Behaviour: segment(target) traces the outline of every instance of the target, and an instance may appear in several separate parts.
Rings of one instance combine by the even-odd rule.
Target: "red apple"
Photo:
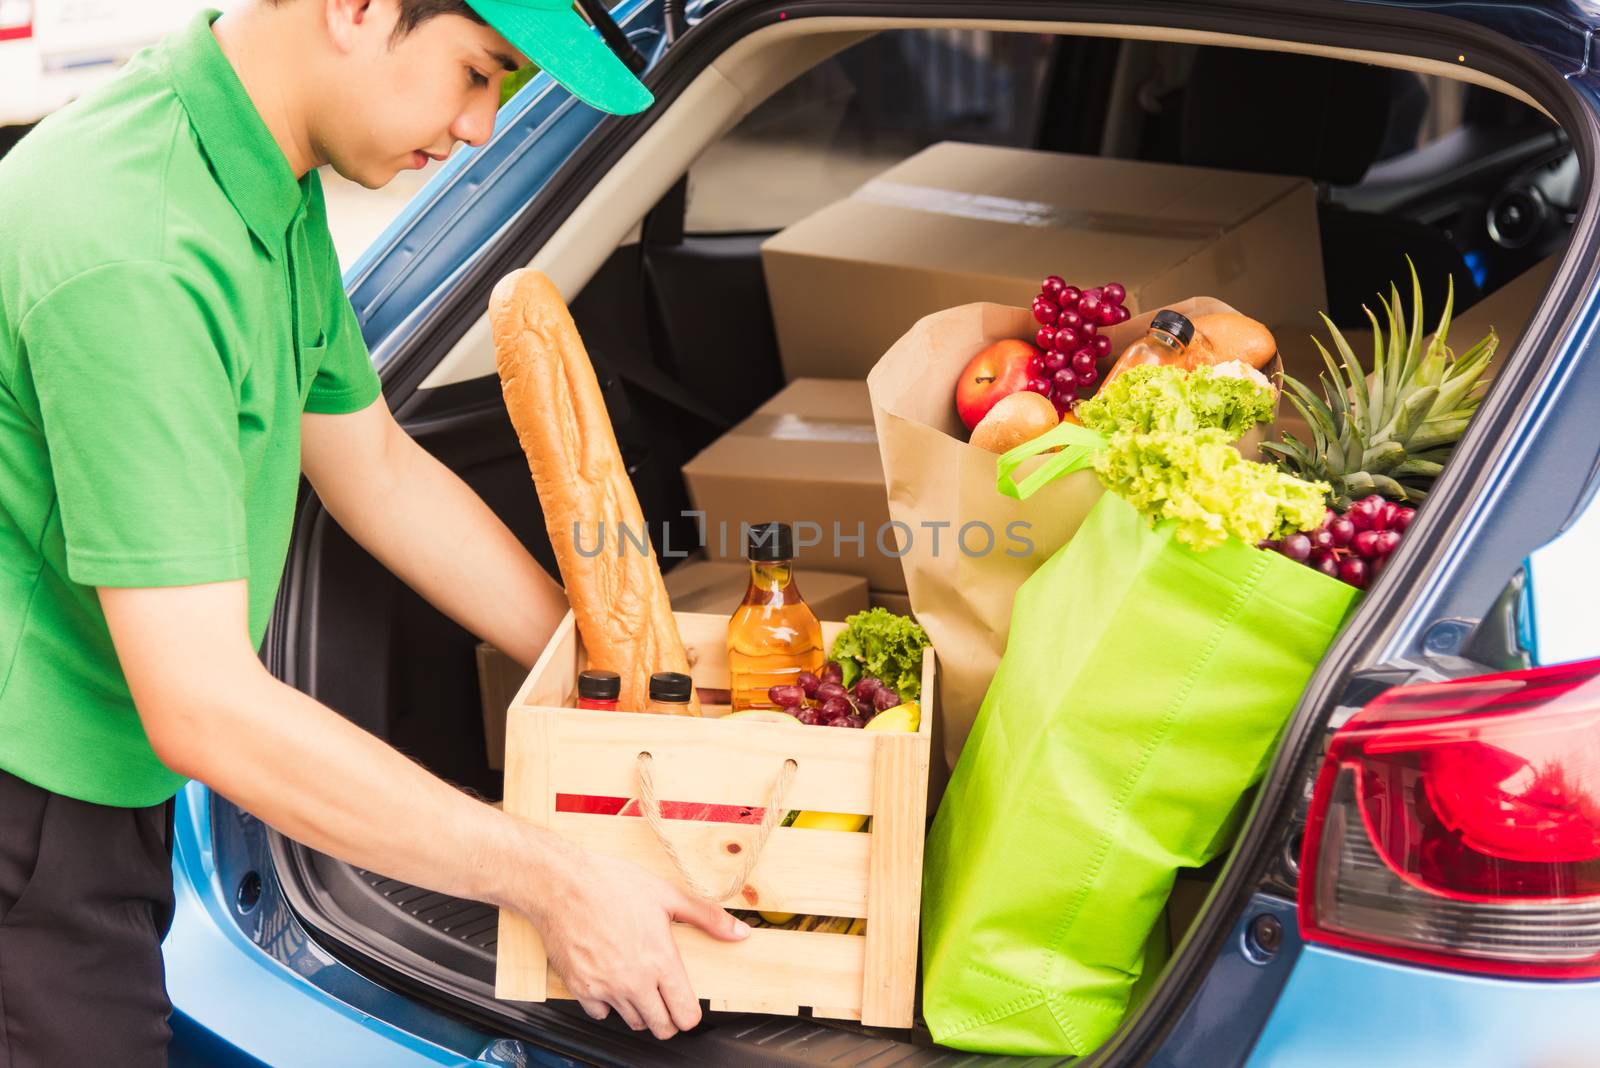
[[[1008,339],[996,342],[983,349],[966,365],[956,385],[955,402],[959,416],[970,432],[998,401],[1004,397],[1027,388],[1030,378],[1030,361],[1039,354],[1037,348],[1025,341]]]

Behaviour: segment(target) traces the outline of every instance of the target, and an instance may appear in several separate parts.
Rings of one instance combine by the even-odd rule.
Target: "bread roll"
[[[1186,363],[1189,369],[1205,364],[1218,364],[1237,360],[1257,369],[1265,366],[1277,353],[1276,341],[1270,331],[1261,323],[1239,313],[1221,312],[1196,317],[1193,321],[1197,335],[1185,351]]]
[[[653,546],[646,552],[620,540],[624,527],[644,541],[644,517],[625,468],[592,365],[566,305],[554,284],[540,272],[523,268],[499,281],[490,299],[490,316],[498,369],[507,409],[532,474],[562,577],[591,666],[621,674],[620,708],[636,711],[647,708],[649,676],[658,671],[690,672]],[[693,699],[689,714],[700,715],[698,699]],[[578,552],[579,537],[588,556]]]
[[[1058,425],[1060,420],[1051,402],[1040,394],[1025,389],[1002,397],[988,412],[972,431],[970,442],[973,446],[1002,455],[1020,445],[1037,437]]]

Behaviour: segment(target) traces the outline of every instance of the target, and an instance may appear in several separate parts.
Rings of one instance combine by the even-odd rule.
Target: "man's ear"
[[[340,52],[349,53],[359,51],[372,42],[387,43],[399,19],[399,6],[397,0],[322,0],[325,21],[330,41]]]

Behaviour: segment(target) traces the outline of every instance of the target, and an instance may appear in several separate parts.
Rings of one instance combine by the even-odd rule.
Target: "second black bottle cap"
[[[693,691],[693,682],[691,676],[682,673],[670,672],[660,672],[651,675],[649,685],[649,696],[652,701],[685,702],[690,701]]]

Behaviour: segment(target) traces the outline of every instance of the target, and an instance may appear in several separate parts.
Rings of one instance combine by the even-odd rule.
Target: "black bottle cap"
[[[601,670],[587,670],[579,674],[578,683],[578,697],[585,699],[603,701],[610,701],[618,699],[620,695],[620,675],[616,672]]]
[[[651,675],[649,685],[649,696],[652,701],[687,702],[691,699],[693,690],[692,678],[686,674],[671,672],[660,672]]]
[[[747,558],[754,562],[776,562],[793,560],[796,554],[793,529],[789,524],[776,522],[753,525],[749,531],[747,541]]]
[[[1195,332],[1194,324],[1184,315],[1175,311],[1168,310],[1157,313],[1153,318],[1150,325],[1150,330],[1161,330],[1170,334],[1186,347],[1192,340]]]

